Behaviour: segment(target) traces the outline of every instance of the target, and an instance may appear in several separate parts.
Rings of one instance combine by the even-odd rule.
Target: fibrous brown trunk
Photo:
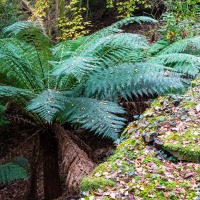
[[[35,200],[37,197],[37,179],[38,175],[37,172],[39,161],[40,153],[39,146],[40,148],[39,141],[39,137],[36,137],[35,142],[33,146],[33,151],[32,151],[30,172],[29,185],[29,190],[27,195],[27,197],[28,195],[27,200]]]
[[[44,182],[44,186],[43,184],[44,190],[44,196],[45,200],[52,200],[57,198],[60,196],[61,196],[62,191],[61,190],[61,186],[59,174],[58,159],[58,143],[55,137],[55,135],[53,130],[50,126],[47,131],[42,132],[40,135],[40,143],[42,151],[43,159],[43,166]]]
[[[69,135],[69,132],[67,131],[62,127],[58,125],[55,125],[54,128],[56,135],[58,139],[61,150],[63,161],[64,173],[67,175],[65,184],[66,184],[68,190],[68,194],[75,194],[80,191],[79,190],[79,185],[83,177],[88,175],[94,169],[95,165],[89,158],[87,154],[82,150],[78,147],[78,145],[73,142]]]

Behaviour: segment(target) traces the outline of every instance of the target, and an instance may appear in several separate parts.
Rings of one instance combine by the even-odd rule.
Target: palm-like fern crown
[[[198,55],[186,53],[190,47],[195,51],[200,49],[199,37],[187,39],[169,45],[162,41],[150,47],[143,36],[137,34],[123,33],[120,27],[128,23],[144,21],[151,22],[156,22],[152,19],[147,17],[135,17],[122,20],[89,36],[83,37],[76,40],[62,42],[52,47],[50,40],[43,33],[36,23],[33,27],[33,22],[21,22],[8,27],[4,31],[10,34],[11,38],[7,38],[0,40],[0,74],[1,78],[0,97],[8,99],[15,100],[20,108],[25,109],[33,117],[35,121],[45,126],[48,123],[56,122],[63,123],[67,121],[84,127],[104,136],[115,138],[117,137],[117,132],[123,127],[124,119],[115,115],[124,113],[124,110],[115,103],[110,102],[109,100],[116,101],[119,96],[126,98],[151,93],[163,93],[171,90],[184,88],[183,80],[180,76],[184,73],[195,76],[199,71],[199,59]]]

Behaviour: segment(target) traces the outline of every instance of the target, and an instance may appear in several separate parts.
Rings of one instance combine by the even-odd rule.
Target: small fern
[[[15,180],[22,179],[27,180],[28,178],[28,162],[25,158],[21,157],[17,158],[15,158],[15,161],[2,165],[0,165],[0,183],[5,184],[11,183],[11,182]]]

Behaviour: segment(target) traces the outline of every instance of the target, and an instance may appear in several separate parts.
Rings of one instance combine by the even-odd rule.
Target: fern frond
[[[9,97],[14,100],[16,97],[20,97],[18,98],[22,97],[29,98],[33,97],[34,94],[29,90],[25,89],[18,88],[9,86],[0,85],[0,98]]]
[[[200,36],[196,36],[198,37],[186,38],[173,43],[165,48],[161,51],[159,52],[160,56],[161,54],[176,53],[180,53],[185,51],[189,48],[199,50],[200,48]]]
[[[150,17],[144,16],[135,16],[137,17],[132,17],[123,19],[111,25],[111,27],[120,28],[123,26],[127,25],[131,23],[139,23],[143,22],[152,23],[157,23],[158,21]]]
[[[78,50],[80,49],[78,48],[71,57],[61,62],[50,62],[54,65],[55,71],[52,73],[57,76],[65,74],[67,76],[72,74],[80,81],[83,75],[87,74],[89,70],[92,71],[101,66],[102,68],[102,64],[105,66],[111,66],[127,61],[127,59],[132,61],[140,59],[140,52],[143,52],[148,45],[146,40],[144,37],[137,34],[121,33],[119,34],[115,34],[100,38],[94,43],[90,44],[83,52]],[[132,52],[138,52],[134,54]]]
[[[10,37],[19,39],[25,41],[30,44],[34,45],[41,49],[42,48],[44,49],[45,45],[46,47],[50,47],[51,46],[51,42],[50,38],[46,35],[44,29],[39,21],[19,21],[3,29],[3,33],[8,35]]]
[[[152,55],[156,54],[157,53],[165,48],[169,45],[169,42],[165,40],[160,40],[158,41],[151,46],[147,49],[147,53],[151,54]]]
[[[5,77],[5,78],[8,82],[14,86],[15,86],[37,90],[37,89],[40,90],[44,88],[44,82],[48,77],[48,71],[46,71],[47,69],[51,70],[46,66],[45,65],[45,60],[47,63],[48,57],[46,56],[41,56],[41,55],[33,46],[19,40],[12,38],[7,38],[9,39],[4,39],[0,40],[0,74]],[[5,80],[3,79],[1,82]]]
[[[200,57],[183,53],[173,53],[171,54],[162,54],[149,59],[148,62],[153,63],[161,64],[166,65],[173,68],[174,69],[178,72],[184,73],[192,76],[196,76],[199,72],[200,68]]]
[[[95,68],[96,68],[95,64],[94,64],[96,60],[96,57],[91,57],[93,56],[87,57],[83,57],[77,56],[79,57],[71,57],[68,59],[64,60],[60,63],[55,62],[51,62],[52,66],[53,65],[55,69],[53,72],[54,77],[55,76],[59,76],[64,74],[66,76],[72,75],[74,76],[80,81],[82,77],[87,70],[89,71],[94,69]]]
[[[57,113],[65,108],[64,104],[68,101],[67,96],[67,94],[70,94],[66,92],[61,92],[51,89],[49,89],[42,92],[42,93],[38,95],[33,99],[31,101],[27,107],[26,106],[27,111],[30,111],[35,113],[39,115],[41,118],[51,124],[56,114]]]
[[[4,28],[2,32],[7,34],[7,35],[12,37],[15,36],[21,32],[28,29],[35,28],[39,30],[41,30],[42,27],[41,27],[39,22],[37,21],[21,21],[17,22],[11,25],[6,27],[7,28]]]
[[[113,24],[112,25],[102,29],[94,33],[87,37],[87,38],[84,42],[79,48],[77,51],[78,55],[79,54],[82,52],[87,51],[90,46],[95,44],[99,39],[104,38],[108,36],[114,34],[120,33],[124,32],[120,29],[119,28],[130,23],[139,22],[137,23],[144,22],[157,22],[157,21],[149,17],[142,16],[140,17],[133,17],[125,19],[123,19]]]
[[[0,183],[7,184],[15,180],[22,179],[28,179],[28,162],[25,158],[21,157],[17,158],[16,158],[14,162],[5,164],[4,165],[0,165]]]
[[[130,63],[126,63],[117,66],[104,69],[98,70],[92,73],[85,85],[85,94],[89,97],[97,97],[101,99],[117,100],[117,97],[120,96],[124,97],[125,99],[130,98],[134,96],[143,96],[143,94],[149,95],[150,94],[160,94],[167,91],[174,89],[178,89],[183,88],[182,80],[174,73],[169,73],[167,78],[165,75],[165,66],[157,64],[147,63],[136,63],[134,64]]]
[[[42,67],[50,68],[48,61],[52,56],[51,52],[49,48],[52,47],[52,43],[50,38],[46,35],[44,30],[39,21],[21,21],[13,24],[3,29],[3,32],[9,36],[13,38],[16,38],[33,46],[34,48],[32,52],[35,52],[37,56],[37,59],[33,60],[35,61],[35,65],[39,65],[37,66],[43,65]]]
[[[123,128],[124,123],[125,119],[117,116],[117,114],[121,114],[125,113],[123,109],[115,103],[106,101],[99,101],[94,99],[79,97],[75,98],[72,98],[70,102],[67,102],[65,110],[58,116],[60,116],[59,120],[63,121],[67,121],[72,123],[81,125],[82,128],[89,129],[90,131],[94,131],[95,133],[104,137],[108,137],[113,139],[117,139],[119,131]]]
[[[75,51],[87,40],[88,36],[84,36],[86,37],[80,37],[75,40],[67,40],[59,43],[52,48],[52,50],[54,57],[55,60],[58,61],[58,62],[68,58],[73,54],[74,54]]]
[[[105,53],[106,51],[101,50],[105,48],[105,47],[110,48],[114,48],[119,47],[133,50],[133,51],[137,49],[143,49],[147,47],[148,45],[146,38],[143,36],[138,34],[124,33],[119,33],[115,34],[112,34],[108,36],[97,39],[95,43],[91,44],[87,50],[85,50],[85,55],[90,54],[101,53],[99,52]]]

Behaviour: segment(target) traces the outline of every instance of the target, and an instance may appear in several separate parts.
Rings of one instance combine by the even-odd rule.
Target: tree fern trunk
[[[56,138],[54,137],[55,135],[53,130],[50,126],[47,131],[42,132],[40,135],[40,143],[42,151],[43,157],[43,166],[44,182],[44,186],[43,184],[44,190],[44,196],[45,200],[52,200],[57,198],[62,195],[60,194],[62,193],[61,188],[59,173],[58,160],[58,144]]]
[[[31,200],[35,200],[37,197],[37,183],[38,173],[37,175],[38,169],[39,159],[40,155],[40,151],[39,146],[40,148],[39,141],[39,137],[36,137],[35,142],[33,146],[33,149],[31,159],[31,166],[29,182],[29,185],[28,198],[26,199]]]
[[[70,137],[68,131],[64,130],[64,128],[58,125],[55,125],[55,132],[58,139],[61,150],[63,161],[64,172],[66,175],[66,181],[65,183],[68,189],[68,194],[75,194],[79,192],[79,185],[83,177],[88,175],[93,169],[95,165],[89,158],[85,152],[78,147],[78,145],[74,143],[72,139]]]

